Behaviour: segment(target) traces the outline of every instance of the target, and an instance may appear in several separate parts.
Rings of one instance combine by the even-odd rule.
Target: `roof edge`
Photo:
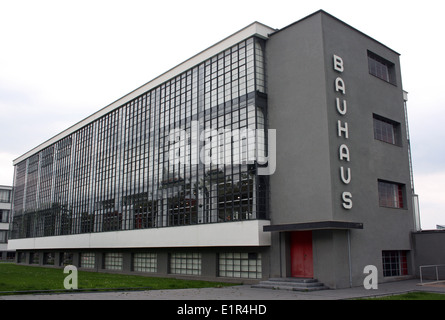
[[[346,23],[340,19],[323,10],[324,9],[321,9],[317,11],[293,23],[269,35],[272,36],[307,19],[311,18],[317,14],[321,14],[329,17],[337,21],[362,35],[375,42],[396,54],[400,56],[401,54],[396,51],[392,49],[386,45],[375,39],[365,33],[350,25]]]

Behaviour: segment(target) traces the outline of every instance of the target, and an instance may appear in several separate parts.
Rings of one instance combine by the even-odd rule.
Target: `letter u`
[[[350,168],[347,168],[347,177],[345,177],[345,171],[343,165],[340,169],[340,174],[342,182],[347,185],[348,184],[351,182],[351,172]]]

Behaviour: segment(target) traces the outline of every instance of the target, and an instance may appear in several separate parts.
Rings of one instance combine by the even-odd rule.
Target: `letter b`
[[[342,72],[344,71],[344,67],[343,60],[342,58],[336,55],[334,55],[333,58],[334,66],[334,70],[339,71],[337,72]]]

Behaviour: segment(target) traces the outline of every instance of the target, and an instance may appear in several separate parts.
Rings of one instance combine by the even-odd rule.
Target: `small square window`
[[[54,253],[49,252],[45,252],[43,258],[43,264],[46,265],[54,265],[55,261],[55,258]]]
[[[96,258],[95,253],[90,252],[80,253],[80,266],[83,268],[94,269],[95,267],[95,260]]]
[[[409,275],[408,274],[407,251],[383,251],[382,254],[383,269],[383,273],[384,277],[401,276]]]
[[[400,123],[375,115],[374,114],[373,119],[374,139],[395,145],[401,145],[400,132]]]
[[[395,64],[369,51],[368,52],[368,61],[369,73],[381,79],[394,85],[396,85],[395,74]]]
[[[122,253],[106,253],[104,257],[104,269],[111,270],[122,270],[123,266],[123,257]]]
[[[382,181],[378,180],[379,205],[382,207],[397,208],[404,208],[404,185],[390,182]]]

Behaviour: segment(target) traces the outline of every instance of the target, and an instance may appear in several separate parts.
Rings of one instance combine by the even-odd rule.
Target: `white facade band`
[[[158,248],[181,247],[219,247],[242,246],[250,246],[254,247],[271,245],[271,236],[270,232],[263,232],[263,226],[270,225],[270,221],[262,220],[253,220],[251,221],[231,222],[167,228],[104,232],[72,235],[33,238],[19,239],[10,239],[8,244],[10,250],[79,249],[87,249],[102,248],[106,249],[127,248]]]

